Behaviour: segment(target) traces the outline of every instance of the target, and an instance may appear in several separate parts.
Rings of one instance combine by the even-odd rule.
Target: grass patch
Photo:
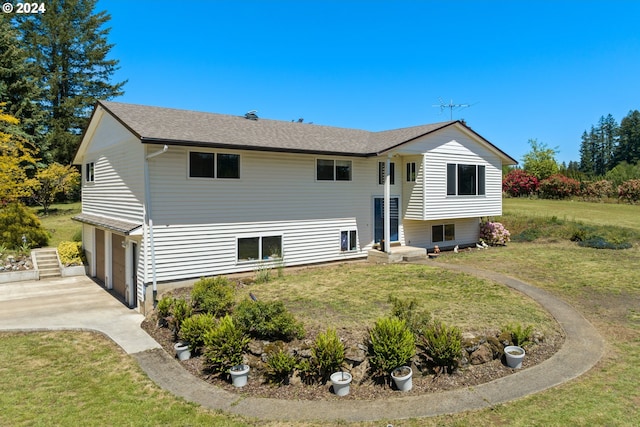
[[[516,321],[531,323],[546,331],[552,330],[555,324],[545,311],[531,300],[500,285],[468,275],[440,270],[432,267],[417,265],[375,265],[356,263],[301,270],[272,280],[268,283],[250,285],[250,291],[261,299],[269,301],[276,300],[282,301],[305,325],[306,329],[323,330],[330,328],[361,329],[372,326],[377,318],[390,315],[391,309],[390,296],[417,300],[423,308],[437,318],[466,331],[484,331],[490,329],[499,329],[502,324]],[[239,297],[247,299],[249,290]]]
[[[241,426],[246,424],[232,416],[216,414],[179,399],[159,388],[141,372],[134,359],[126,355],[113,343],[101,335],[87,332],[41,332],[25,334],[15,333],[0,333],[0,408],[0,425],[23,426],[74,425],[91,426],[155,426],[162,425]]]
[[[57,247],[60,242],[65,241],[74,241],[74,237],[78,236],[82,229],[81,224],[72,220],[71,217],[81,213],[81,202],[74,202],[76,203],[55,204],[50,207],[49,215],[44,216],[41,207],[33,207],[31,208],[38,216],[43,226],[50,233],[49,244],[50,247]]]

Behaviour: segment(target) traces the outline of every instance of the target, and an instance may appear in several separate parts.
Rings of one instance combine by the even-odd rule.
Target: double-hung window
[[[447,164],[447,195],[485,195],[485,165],[458,164]]]
[[[318,159],[316,161],[316,179],[319,181],[352,181],[352,161],[348,160]]]
[[[95,164],[94,162],[90,162],[85,165],[85,181],[88,182],[94,182],[95,178]]]
[[[209,178],[236,179],[240,179],[240,156],[236,154],[201,152],[190,151],[189,156],[189,178]]]
[[[378,184],[380,185],[384,185],[385,183],[386,171],[385,172],[386,166],[386,162],[378,162],[379,167],[378,168]],[[395,185],[395,164],[392,162],[390,162],[390,169],[389,173],[390,177],[390,185]]]
[[[406,181],[409,182],[415,182],[416,180],[416,163],[414,162],[408,162],[406,165]]]
[[[237,238],[237,262],[246,262],[264,260],[273,260],[282,258],[282,236],[258,236],[254,237]]]

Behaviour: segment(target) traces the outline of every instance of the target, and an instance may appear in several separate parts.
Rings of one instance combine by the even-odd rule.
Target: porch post
[[[385,168],[384,194],[383,207],[383,228],[384,244],[383,251],[390,254],[390,184],[390,171],[391,155],[389,154],[386,159]]]

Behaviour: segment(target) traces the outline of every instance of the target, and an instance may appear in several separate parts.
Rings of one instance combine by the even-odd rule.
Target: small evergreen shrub
[[[485,221],[480,224],[480,239],[490,245],[506,245],[506,243],[510,241],[510,232],[502,224],[498,222]]]
[[[158,319],[166,319],[171,313],[171,309],[174,302],[174,298],[170,295],[166,295],[161,298],[158,302],[156,306],[156,311]]]
[[[404,321],[395,317],[377,319],[373,328],[369,332],[369,359],[374,376],[386,376],[393,370],[401,366],[409,364],[416,351],[414,335]]]
[[[421,335],[431,320],[431,316],[429,313],[419,310],[418,306],[418,302],[414,299],[401,298],[390,296],[389,301],[392,305],[392,315],[404,321],[416,337]]]
[[[421,346],[424,350],[424,355],[426,359],[430,361],[437,367],[443,368],[445,372],[452,372],[457,366],[461,355],[462,347],[462,334],[460,329],[454,326],[449,327],[442,322],[434,321],[425,331],[422,337],[422,341]]]
[[[253,301],[248,299],[241,302],[236,308],[234,312],[234,316],[240,328],[257,339],[290,341],[294,339],[299,339],[304,337],[305,333],[302,323],[296,320],[294,316],[289,312],[281,301],[268,302],[260,301]]]
[[[329,329],[324,333],[319,333],[312,348],[312,360],[317,369],[317,372],[323,380],[327,380],[331,374],[340,370],[344,361],[345,355],[345,350],[344,346],[340,340],[335,329]]]
[[[168,318],[169,325],[173,331],[176,338],[179,334],[180,330],[183,321],[192,315],[192,308],[190,304],[186,299],[182,298],[178,298],[173,301],[170,310],[170,314]]]
[[[192,301],[197,310],[211,314],[215,317],[219,317],[229,313],[234,303],[234,299],[235,289],[232,283],[226,277],[218,276],[219,277],[202,278],[196,282],[194,284],[191,294]]]
[[[83,265],[85,260],[81,242],[74,242],[64,241],[59,244],[57,248],[60,261],[64,266],[79,265]]]
[[[541,181],[539,187],[539,193],[540,197],[551,199],[564,199],[572,196],[579,195],[580,189],[580,185],[579,181],[565,176],[561,174],[555,174]]]
[[[216,327],[216,321],[212,314],[208,313],[198,313],[187,318],[182,322],[178,335],[181,340],[190,344],[190,349],[198,354],[204,346],[204,336],[210,331]]]
[[[530,196],[536,193],[538,189],[539,183],[538,179],[533,175],[521,169],[512,169],[503,179],[502,188],[504,193],[512,197]]]
[[[527,345],[531,344],[531,339],[533,331],[533,326],[531,325],[524,327],[519,323],[510,323],[512,324],[505,325],[502,329],[502,333],[506,333],[511,338],[510,341],[514,346],[518,346],[523,347]]]
[[[282,349],[280,349],[267,356],[266,367],[266,375],[269,381],[276,384],[284,384],[288,383],[289,378],[297,366],[297,361],[295,357]]]
[[[10,249],[22,249],[24,252],[23,235],[26,239],[26,245],[30,248],[46,246],[48,242],[49,236],[48,232],[43,228],[39,219],[31,210],[19,203],[11,203],[0,209],[0,241]]]
[[[237,326],[231,316],[225,315],[219,322],[217,326],[205,334],[204,339],[204,348],[203,353],[208,367],[215,372],[222,373],[226,372],[232,367],[243,363],[243,355],[247,348],[250,341],[242,329]]]
[[[624,202],[633,204],[639,202],[640,202],[640,179],[632,179],[622,183],[618,188],[618,196],[619,200]]]

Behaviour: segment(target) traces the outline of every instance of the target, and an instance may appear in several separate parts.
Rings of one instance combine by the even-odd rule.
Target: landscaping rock
[[[473,365],[478,365],[482,364],[487,363],[493,360],[493,351],[490,345],[485,343],[479,346],[477,350],[473,352],[470,356],[470,363]]]
[[[366,352],[367,351],[363,350],[359,345],[354,347],[350,347],[345,350],[345,359],[356,364],[360,363],[364,361],[366,357]]]

